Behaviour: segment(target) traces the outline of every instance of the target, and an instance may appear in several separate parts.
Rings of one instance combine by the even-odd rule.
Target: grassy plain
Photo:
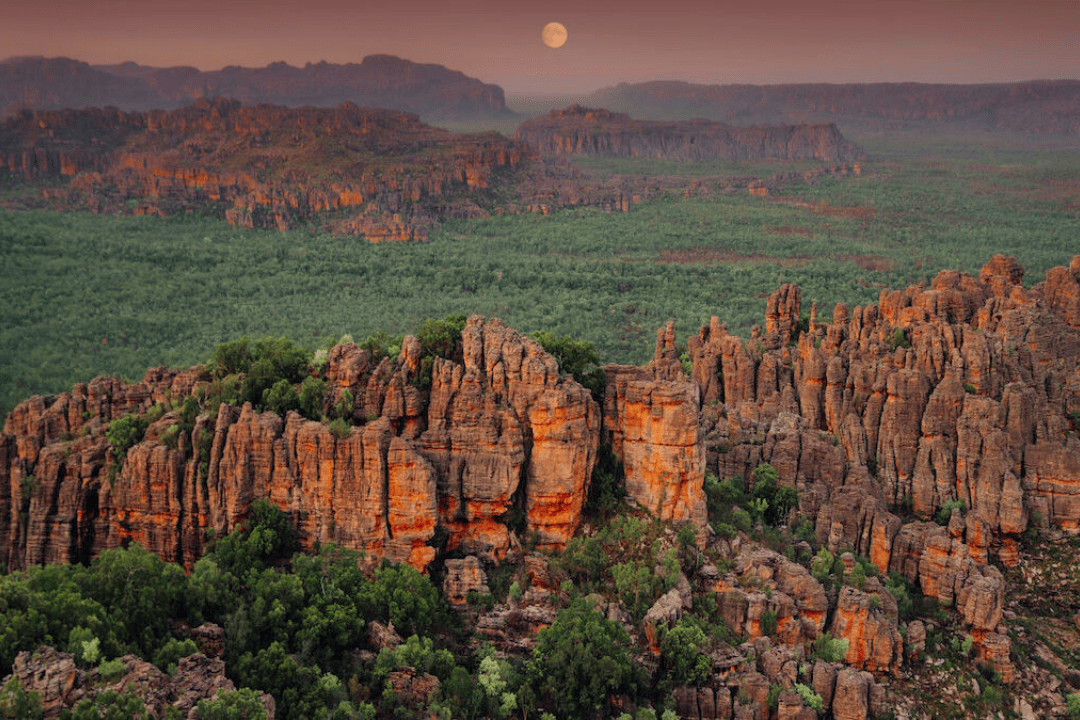
[[[604,361],[641,362],[651,354],[653,331],[671,318],[684,338],[715,314],[739,333],[762,321],[765,297],[783,281],[801,284],[806,305],[817,299],[825,316],[836,301],[857,304],[876,301],[880,290],[931,278],[944,267],[976,272],[996,251],[1017,256],[1028,270],[1025,284],[1038,282],[1047,268],[1065,263],[1080,250],[1080,151],[1066,143],[1000,136],[954,137],[868,130],[854,137],[870,154],[861,177],[790,186],[766,199],[739,194],[687,199],[680,194],[665,196],[618,214],[580,208],[535,215],[449,222],[426,244],[369,244],[363,240],[332,238],[310,230],[282,232],[237,229],[219,221],[187,216],[167,219],[22,212],[0,213],[0,415],[31,394],[57,392],[102,373],[137,378],[151,364],[187,365],[208,358],[216,344],[241,336],[285,335],[313,348],[348,332],[358,339],[380,330],[395,334],[413,330],[423,318],[454,313],[496,315],[524,332],[545,329],[594,341]],[[692,165],[634,160],[591,159],[581,162],[582,169],[600,174],[770,175],[769,167],[725,163]]]

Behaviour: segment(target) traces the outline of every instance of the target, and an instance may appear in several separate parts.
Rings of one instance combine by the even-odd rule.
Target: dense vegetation
[[[245,335],[289,337],[312,349],[347,332],[359,337],[412,330],[422,318],[452,313],[497,316],[524,332],[544,330],[594,341],[601,361],[641,362],[649,355],[653,330],[670,318],[684,337],[715,313],[739,332],[762,320],[763,298],[784,280],[801,284],[806,301],[850,303],[874,302],[880,289],[927,279],[944,267],[976,271],[995,251],[1017,255],[1028,269],[1027,283],[1037,282],[1047,267],[1068,262],[1080,230],[1080,164],[1077,149],[1027,143],[1007,144],[882,134],[857,138],[871,154],[862,177],[788,186],[781,195],[765,199],[738,195],[691,199],[668,195],[614,215],[593,209],[565,209],[548,216],[507,216],[449,223],[427,244],[369,244],[308,231],[278,232],[240,229],[192,215],[169,219],[24,212],[0,213],[0,413],[32,393],[57,392],[101,373],[137,377],[152,364],[187,365],[203,359],[221,342]],[[584,162],[593,172],[671,173],[671,164],[607,159]],[[724,174],[767,174],[769,167],[727,165],[714,170]]]
[[[648,608],[686,576],[693,580],[704,563],[724,561],[699,547],[694,526],[663,524],[622,503],[590,515],[597,531],[572,540],[564,552],[551,554],[554,571],[565,579],[555,593],[524,598],[530,581],[522,566],[507,564],[490,569],[491,597],[471,597],[465,618],[506,602],[508,630],[529,634],[516,609],[525,602],[553,602],[557,615],[549,628],[538,631],[533,649],[502,653],[462,632],[470,623],[452,615],[435,581],[407,565],[364,563],[359,554],[328,543],[310,553],[298,552],[294,519],[262,499],[254,503],[250,521],[213,543],[189,575],[136,545],[103,553],[88,565],[48,565],[0,576],[0,678],[10,672],[17,652],[49,644],[73,655],[82,667],[96,668],[102,682],[125,674],[120,655],[135,654],[172,673],[178,660],[198,650],[187,629],[208,621],[224,627],[226,671],[240,689],[199,705],[203,719],[262,717],[255,689],[274,695],[279,718],[451,717],[455,718],[558,717],[671,718],[671,690],[707,681],[710,649],[744,640],[725,626],[714,592],[699,596],[694,609],[671,627],[659,626],[659,659],[649,661],[625,628],[639,628]],[[793,540],[783,523],[798,504],[794,490],[777,487],[774,469],[761,465],[748,488],[732,478],[727,504],[710,503],[710,520],[720,523],[737,500],[753,508],[752,535],[792,554]],[[68,713],[72,718],[143,717],[140,704],[131,695],[109,691],[82,702]],[[402,667],[436,676],[440,687],[419,706],[394,694],[387,680]],[[11,682],[0,691],[0,717],[40,718],[40,699]],[[404,640],[396,646],[375,646],[369,627],[375,622],[392,627]],[[843,585],[843,565],[830,558],[823,579],[832,572]],[[826,637],[817,654],[837,653]],[[610,602],[624,622],[611,619]],[[617,710],[637,708],[633,717]],[[820,564],[820,556],[802,562]]]

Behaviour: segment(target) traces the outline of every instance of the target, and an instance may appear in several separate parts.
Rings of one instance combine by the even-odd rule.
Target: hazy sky
[[[711,83],[848,82],[873,81],[981,82],[1049,78],[1080,78],[1080,0],[706,0],[557,0],[529,2],[482,0],[265,0],[33,0],[9,4],[0,21],[0,55],[63,55],[101,64],[129,60],[152,65],[192,65],[208,71],[228,65],[261,66],[280,59],[295,65],[318,61],[359,62],[366,54],[391,53],[414,61],[440,63],[514,92],[586,92],[621,81],[675,79]],[[561,49],[549,49],[540,42],[541,27],[554,19],[567,26],[570,39]]]

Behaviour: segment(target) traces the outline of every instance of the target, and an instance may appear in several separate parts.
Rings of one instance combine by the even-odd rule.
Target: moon
[[[544,26],[541,35],[544,44],[552,48],[558,48],[565,44],[568,36],[567,30],[561,23],[555,22],[551,22]]]

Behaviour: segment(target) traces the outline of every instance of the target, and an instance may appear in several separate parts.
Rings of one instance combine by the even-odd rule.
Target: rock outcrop
[[[698,412],[700,394],[697,385],[686,379],[674,349],[674,325],[670,324],[659,333],[654,359],[647,368],[613,365],[603,367],[607,380],[604,411],[604,436],[624,468],[627,496],[660,519],[678,522],[690,522],[699,527],[706,524],[705,500],[703,489],[705,462]]]
[[[363,234],[373,241],[425,239],[437,217],[452,217],[469,196],[482,198],[496,174],[514,174],[516,165],[531,155],[525,146],[494,133],[463,135],[425,125],[417,116],[399,111],[362,108],[347,101],[334,108],[289,108],[267,105],[243,106],[236,100],[202,98],[189,107],[171,111],[123,112],[111,109],[20,112],[0,125],[0,171],[23,180],[70,178],[68,186],[43,190],[41,201],[53,207],[74,207],[96,211],[167,215],[198,208],[244,227],[287,228],[337,212],[328,228],[341,234]]]
[[[163,717],[168,708],[174,708],[183,718],[198,718],[195,708],[199,701],[214,699],[219,691],[229,692],[235,689],[234,683],[225,676],[225,663],[220,659],[198,654],[179,659],[174,675],[166,674],[150,663],[130,655],[118,659],[125,667],[118,677],[103,677],[97,669],[84,670],[78,667],[73,656],[46,646],[33,651],[21,651],[15,658],[12,675],[4,679],[3,685],[14,678],[25,691],[40,695],[45,718],[56,718],[65,710],[106,691],[135,694],[153,717]],[[276,708],[274,699],[268,694],[258,693],[269,720],[273,720]]]
[[[835,125],[797,125],[778,127],[739,127],[703,120],[672,122],[632,120],[629,116],[600,108],[586,108],[576,104],[524,122],[515,133],[517,138],[529,143],[545,155],[572,155],[655,158],[685,161],[782,159],[787,160],[816,160],[833,163],[857,161],[863,154],[854,144],[844,139]]]
[[[768,299],[766,332],[749,345],[731,335],[715,320],[686,342],[699,388],[709,470],[721,477],[748,476],[755,464],[769,461],[778,471],[781,483],[799,488],[801,513],[814,521],[817,541],[834,553],[849,548],[871,559],[882,572],[897,571],[929,596],[958,609],[978,643],[996,633],[1003,607],[1004,579],[989,561],[1016,564],[1019,541],[1033,514],[1071,534],[1079,530],[1080,507],[1073,504],[1080,488],[1080,447],[1072,427],[1080,401],[1080,335],[1073,325],[1073,294],[1080,262],[1051,271],[1044,282],[1028,290],[1022,287],[1023,269],[1014,259],[996,256],[977,277],[942,271],[931,285],[881,293],[878,305],[850,309],[837,304],[830,323],[814,318],[801,332],[794,331],[801,311],[797,288],[785,286]],[[878,671],[898,662],[903,654],[889,623],[876,621],[865,597],[850,596],[837,611],[831,628],[852,640],[849,662]],[[927,521],[949,506],[961,508],[946,527]],[[871,625],[873,641],[859,640]],[[847,630],[862,627],[855,638]]]
[[[182,372],[153,369],[135,386],[104,377],[54,398],[32,398],[10,413],[0,440],[0,534],[3,562],[14,568],[42,562],[72,562],[136,541],[168,560],[190,566],[203,552],[207,528],[224,534],[245,520],[255,499],[266,498],[295,517],[302,547],[332,542],[424,568],[436,555],[431,543],[439,526],[447,531],[447,549],[462,547],[489,557],[501,557],[511,545],[510,511],[521,513],[520,531],[534,533],[541,546],[561,547],[577,528],[598,448],[601,412],[587,390],[560,374],[553,358],[537,343],[502,324],[471,317],[463,333],[461,362],[436,359],[429,393],[418,392],[419,343],[407,336],[395,364],[384,358],[378,365],[353,344],[338,346],[330,353],[328,405],[338,403],[348,389],[361,424],[343,435],[292,412],[286,416],[223,404],[213,416],[200,415],[189,432],[178,432],[176,413],[163,414],[118,464],[111,457],[105,431],[110,421],[148,411],[158,400],[189,397],[207,384],[200,368]]]

